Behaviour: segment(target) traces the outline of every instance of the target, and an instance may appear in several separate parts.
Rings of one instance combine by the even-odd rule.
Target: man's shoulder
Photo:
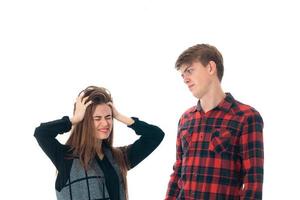
[[[179,123],[179,125],[182,125],[186,122],[192,118],[193,118],[193,114],[196,110],[197,107],[195,106],[193,106],[184,111],[180,118]]]
[[[182,116],[186,116],[191,114],[192,112],[196,111],[197,107],[198,106],[193,106],[185,110],[183,114],[182,115]]]
[[[248,118],[246,117],[255,116],[260,116],[260,113],[253,107],[249,105],[236,100],[235,101],[235,102],[232,107],[232,112],[233,110],[234,114],[242,116]]]

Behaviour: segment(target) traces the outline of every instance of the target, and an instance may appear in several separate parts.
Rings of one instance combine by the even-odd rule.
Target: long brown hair
[[[72,154],[69,156],[73,158],[79,156],[80,163],[86,171],[90,166],[91,162],[97,154],[101,151],[98,139],[94,135],[95,129],[92,117],[97,105],[105,104],[109,102],[113,102],[110,92],[106,88],[94,86],[90,86],[85,89],[78,94],[84,93],[83,98],[88,97],[85,103],[90,101],[94,102],[86,108],[85,114],[83,120],[77,124],[72,127],[71,134],[66,144],[70,146]],[[102,140],[101,149],[104,146],[108,147],[112,152],[114,158],[119,165],[124,186],[125,194],[128,199],[127,182],[126,176],[129,168],[126,155],[125,153],[126,147],[116,148],[113,147],[113,127],[112,131],[107,139]],[[76,108],[74,104],[74,112]]]

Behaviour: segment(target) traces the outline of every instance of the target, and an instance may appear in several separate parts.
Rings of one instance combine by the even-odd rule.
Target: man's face
[[[212,81],[211,79],[210,68],[209,63],[207,66],[203,66],[200,62],[194,62],[190,65],[182,65],[179,70],[183,79],[185,84],[187,85],[189,89],[196,98],[201,99],[207,92],[209,88]]]

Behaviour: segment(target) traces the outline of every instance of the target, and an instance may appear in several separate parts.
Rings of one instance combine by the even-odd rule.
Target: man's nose
[[[187,84],[188,84],[190,80],[187,75],[184,75],[183,78],[184,83]]]

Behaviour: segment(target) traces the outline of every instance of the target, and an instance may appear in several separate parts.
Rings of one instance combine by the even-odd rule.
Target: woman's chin
[[[96,138],[100,140],[104,140],[108,138],[110,134],[109,133],[105,133],[101,132],[102,133],[97,133]]]

